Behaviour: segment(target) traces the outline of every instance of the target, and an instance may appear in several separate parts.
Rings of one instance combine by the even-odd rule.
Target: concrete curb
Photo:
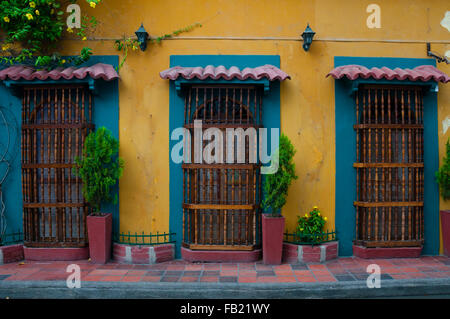
[[[65,281],[0,281],[0,300],[8,297],[12,299],[136,299],[231,299],[311,299],[358,298],[400,298],[421,297],[450,298],[450,278],[443,279],[386,280],[381,280],[381,288],[368,289],[365,281],[324,283],[287,283],[283,284],[263,283],[167,283],[141,282],[134,283],[122,282],[82,282],[80,289],[71,289],[67,288]]]

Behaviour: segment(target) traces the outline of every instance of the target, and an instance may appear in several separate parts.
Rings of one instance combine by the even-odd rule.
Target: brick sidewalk
[[[450,258],[439,256],[427,256],[415,259],[382,259],[370,260],[355,258],[341,258],[321,264],[284,264],[276,266],[265,265],[261,262],[251,263],[191,263],[179,260],[152,265],[129,265],[112,262],[105,265],[99,265],[93,264],[87,260],[70,262],[40,262],[26,261],[22,263],[16,263],[0,265],[0,281],[50,281],[67,279],[66,267],[73,263],[81,265],[82,281],[115,282],[212,282],[223,283],[227,282],[238,283],[302,283],[349,281],[357,281],[366,280],[368,276],[365,268],[370,264],[378,264],[381,268],[381,280],[395,280],[425,278],[450,278]]]

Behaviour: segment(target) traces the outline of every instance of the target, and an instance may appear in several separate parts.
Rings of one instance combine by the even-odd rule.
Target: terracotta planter
[[[104,214],[101,216],[87,216],[87,222],[89,245],[89,250],[91,261],[95,263],[105,264],[111,258],[112,240],[112,214]]]
[[[285,219],[283,216],[277,217],[273,217],[267,216],[263,213],[262,220],[262,226],[263,248],[263,260],[264,264],[273,265],[277,265],[281,264],[282,259],[283,243],[283,236],[285,223]]]
[[[443,244],[444,255],[450,257],[450,210],[448,210],[442,211],[441,209],[440,214],[442,230]]]

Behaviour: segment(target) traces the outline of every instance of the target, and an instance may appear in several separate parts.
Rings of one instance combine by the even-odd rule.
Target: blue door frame
[[[255,67],[270,64],[280,68],[280,57],[277,55],[172,55],[170,58],[170,67],[179,66],[189,67],[198,66],[205,67],[209,65],[217,66],[222,65],[228,69],[232,66],[236,66],[242,70],[244,67]],[[176,258],[181,258],[182,226],[182,204],[183,184],[181,164],[177,164],[172,161],[170,155],[173,146],[180,141],[175,140],[170,140],[169,146],[170,176],[170,207],[169,224],[170,232],[176,233]],[[263,115],[262,122],[265,128],[280,128],[280,81],[270,82],[270,88],[263,97]],[[177,87],[175,81],[170,81],[169,110],[169,139],[174,129],[182,127],[184,123],[184,98],[178,94]],[[205,84],[220,83],[225,83],[222,81],[214,81],[210,80],[201,82]],[[246,83],[246,81],[226,81],[226,83]],[[267,85],[266,80],[261,80],[261,85]],[[254,84],[254,79],[247,82]]]
[[[336,228],[339,238],[339,254],[344,257],[353,255],[352,246],[355,236],[355,210],[353,203],[356,197],[356,172],[352,165],[356,160],[356,133],[352,126],[356,123],[355,104],[355,97],[349,93],[352,89],[352,82],[343,79],[335,81],[335,96],[336,172],[335,190]],[[425,240],[422,255],[439,255],[439,196],[438,187],[435,181],[435,173],[438,169],[439,162],[437,96],[437,92],[428,90],[424,97],[424,173],[425,177],[424,184],[424,236]],[[435,59],[390,58],[382,57],[334,57],[334,67],[351,64],[358,64],[368,68],[385,66],[391,68],[413,68],[420,65],[436,65]],[[419,82],[389,81],[393,84],[419,84]]]
[[[20,97],[15,95],[15,87],[18,83],[27,85],[40,84],[56,84],[81,83],[76,79],[73,80],[53,81],[52,80],[44,81],[37,80],[33,81],[4,81],[0,88],[0,107],[5,109],[9,119],[15,123],[11,138],[11,143],[14,143],[13,155],[11,163],[11,170],[3,185],[3,200],[5,204],[5,213],[7,224],[6,234],[23,230],[23,218],[22,214],[23,208],[21,178],[21,158],[20,154],[21,116],[22,101]],[[95,80],[93,119],[96,128],[103,126],[107,127],[112,133],[114,137],[119,138],[119,84],[117,80],[108,82],[101,80]],[[92,56],[86,65],[92,65],[98,63],[104,63],[117,67],[119,60],[117,55],[112,56]],[[109,204],[103,207],[105,212],[111,212],[113,215],[113,229],[117,234],[119,230],[119,204],[115,205]],[[0,126],[0,145],[6,144],[5,128]],[[86,79],[87,84],[91,86],[94,85],[92,79]],[[118,185],[115,191],[118,192]]]

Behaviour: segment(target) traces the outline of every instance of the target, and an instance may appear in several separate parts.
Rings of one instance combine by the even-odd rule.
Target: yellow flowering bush
[[[324,226],[327,220],[327,217],[323,217],[318,207],[314,206],[312,210],[308,213],[306,213],[303,217],[298,216],[297,223],[296,234],[300,242],[312,242],[320,240],[322,236]]]
[[[34,64],[39,67],[44,68],[49,68],[62,65],[62,58],[55,50],[58,42],[61,38],[66,25],[65,12],[64,6],[68,5],[67,1],[59,0],[16,0],[0,1],[0,28],[6,37],[1,45],[14,44],[11,48],[0,57],[0,63],[7,64],[21,63],[26,64]],[[79,56],[68,59],[66,62],[77,64],[81,64],[87,61],[92,53],[90,48],[85,47],[81,51]],[[101,0],[84,0],[94,9]],[[82,22],[85,31],[86,17]],[[69,0],[70,4],[81,0]],[[79,35],[81,39],[86,36],[85,34]],[[96,24],[95,18],[91,18],[90,22],[94,21]]]

